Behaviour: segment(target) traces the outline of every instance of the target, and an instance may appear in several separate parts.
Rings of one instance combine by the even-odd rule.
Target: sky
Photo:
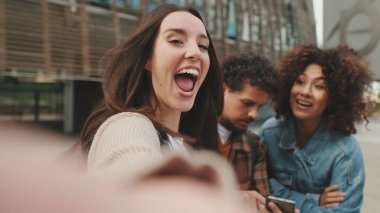
[[[314,12],[316,24],[317,43],[318,46],[321,47],[323,46],[323,1],[325,0],[313,0]]]

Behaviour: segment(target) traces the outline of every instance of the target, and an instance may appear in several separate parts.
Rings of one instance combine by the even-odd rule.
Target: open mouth
[[[304,107],[310,107],[313,105],[311,103],[300,100],[296,100],[296,103],[301,106]]]
[[[179,88],[185,92],[189,92],[192,91],[197,80],[199,75],[199,71],[195,69],[183,69],[181,70],[175,74],[174,78],[176,83]]]

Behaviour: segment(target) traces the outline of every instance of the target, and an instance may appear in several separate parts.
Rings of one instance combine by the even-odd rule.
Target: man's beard
[[[225,128],[232,132],[237,133],[242,133],[246,131],[246,128],[241,129],[234,125],[234,123],[229,120],[226,120],[222,123],[221,123]]]

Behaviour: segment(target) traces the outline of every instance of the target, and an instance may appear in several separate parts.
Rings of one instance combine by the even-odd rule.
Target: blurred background
[[[0,0],[0,145],[9,144],[21,144],[33,150],[43,150],[52,159],[76,141],[83,125],[92,108],[102,95],[98,62],[105,51],[129,37],[134,31],[145,14],[161,3],[170,3],[195,6],[201,11],[214,42],[220,60],[231,54],[252,51],[261,53],[276,63],[288,49],[303,44],[315,44],[321,47],[332,47],[342,43],[347,43],[363,54],[376,74],[376,79],[368,90],[368,96],[373,103],[369,126],[361,126],[357,138],[361,143],[366,160],[367,178],[366,194],[363,212],[375,212],[374,205],[376,200],[380,200],[380,193],[374,190],[380,188],[380,181],[374,180],[380,176],[379,158],[374,151],[379,150],[380,122],[380,27],[380,0],[345,0],[343,5],[341,0],[218,0]],[[263,109],[259,119],[252,127],[255,128],[274,113],[269,105]],[[0,148],[1,152],[8,152]]]

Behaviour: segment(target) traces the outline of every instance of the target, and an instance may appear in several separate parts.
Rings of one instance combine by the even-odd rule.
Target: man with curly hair
[[[274,100],[274,104],[277,116],[266,121],[263,126],[260,135],[268,148],[268,169],[271,175],[269,182],[272,194],[281,197],[296,201],[296,206],[302,212],[314,213],[329,212],[359,212],[362,205],[365,176],[363,156],[358,143],[352,135],[356,133],[355,124],[368,120],[368,103],[365,97],[365,90],[372,81],[373,74],[364,58],[351,48],[344,46],[323,50],[313,46],[301,46],[288,51],[282,60],[278,72],[279,92]]]
[[[275,91],[275,71],[271,62],[264,57],[251,53],[233,55],[225,59],[222,64],[222,68],[224,79],[224,106],[222,114],[218,117],[218,129],[220,137],[219,152],[227,159],[231,162],[234,168],[242,190],[257,190],[262,196],[267,196],[269,192],[266,159],[266,147],[259,139],[257,135],[247,127],[258,117],[260,108],[264,105],[267,104],[271,96]]]

